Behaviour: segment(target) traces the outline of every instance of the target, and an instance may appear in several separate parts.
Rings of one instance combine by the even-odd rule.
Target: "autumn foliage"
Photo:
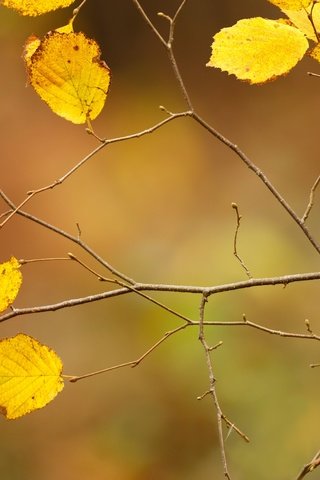
[[[226,427],[229,433],[234,431],[247,443],[249,438],[223,412],[215,388],[215,376],[210,354],[223,344],[208,345],[204,330],[205,325],[221,325],[221,322],[205,322],[205,308],[210,296],[223,292],[268,285],[282,285],[320,279],[319,273],[285,275],[278,277],[255,279],[237,251],[237,237],[241,219],[237,204],[231,203],[236,215],[236,230],[234,238],[234,254],[245,276],[245,280],[220,286],[209,287],[154,284],[143,284],[118,271],[83,242],[79,225],[77,235],[68,234],[26,213],[25,217],[74,242],[106,269],[110,275],[104,275],[70,253],[63,259],[76,262],[97,279],[113,288],[95,296],[94,301],[127,294],[134,294],[180,319],[183,323],[166,333],[138,359],[77,377],[65,373],[63,362],[53,349],[24,333],[0,340],[0,412],[8,419],[16,419],[45,406],[63,390],[65,380],[74,381],[124,367],[135,367],[169,337],[190,327],[198,326],[198,336],[204,351],[209,374],[209,389],[198,400],[210,395],[216,411],[224,477],[231,480],[227,464],[222,424]],[[54,114],[74,124],[85,124],[87,133],[99,142],[99,146],[59,180],[41,189],[28,192],[26,199],[16,207],[5,195],[0,195],[11,209],[1,216],[0,228],[16,214],[22,214],[21,209],[32,197],[61,183],[93,155],[109,144],[149,134],[175,119],[180,117],[192,119],[208,133],[234,152],[241,160],[262,182],[282,208],[297,225],[316,252],[320,254],[320,247],[305,224],[313,204],[313,195],[320,181],[320,177],[312,187],[309,204],[303,216],[298,216],[265,175],[238,146],[227,139],[201,117],[194,108],[178,67],[172,48],[175,23],[185,3],[183,0],[174,17],[159,13],[169,24],[168,40],[160,34],[138,2],[133,1],[142,17],[166,50],[186,106],[185,111],[174,113],[163,107],[159,108],[168,116],[157,124],[141,132],[113,139],[102,139],[95,133],[92,123],[102,111],[108,96],[111,79],[111,71],[102,55],[98,42],[77,29],[77,17],[85,1],[68,14],[63,26],[47,32],[41,39],[32,34],[26,39],[23,56],[28,83]],[[307,55],[320,63],[320,3],[314,0],[269,0],[279,11],[280,18],[273,20],[261,17],[244,18],[214,34],[210,57],[205,66],[221,70],[247,83],[261,85],[286,75]],[[22,284],[24,260],[13,257],[2,259],[0,266],[0,312],[5,320],[15,315],[14,303]],[[201,296],[199,320],[195,320],[169,307],[150,295],[150,291],[154,293],[161,291],[187,293]],[[2,5],[26,17],[33,17],[73,5],[75,0],[0,0]],[[318,339],[306,320],[307,334],[298,334],[279,331],[250,322],[243,314],[243,321],[234,323],[282,337],[304,338],[310,340]],[[71,300],[72,305],[92,302],[93,296],[81,299]],[[50,310],[50,306],[41,307],[44,312],[66,307],[62,302]],[[311,462],[310,470],[300,475],[299,480],[319,465]]]

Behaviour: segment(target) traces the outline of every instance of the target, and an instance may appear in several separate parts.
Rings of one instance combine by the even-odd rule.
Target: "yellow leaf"
[[[12,257],[9,261],[4,263],[0,264],[0,312],[4,311],[8,306],[12,304],[16,297],[19,291],[22,281],[22,275],[20,271],[20,264],[16,258]]]
[[[313,1],[314,0],[269,0],[269,2],[277,6],[282,9],[295,10],[300,10],[309,7]]]
[[[214,41],[212,45],[212,54],[207,66],[216,67],[252,84],[257,84],[272,80],[281,75],[285,74],[292,69],[305,53],[308,47],[308,42],[303,33],[293,27],[277,21],[257,17],[238,21],[234,26],[223,29],[214,36]]]
[[[33,16],[37,16],[57,9],[66,7],[72,4],[76,0],[1,0],[1,3],[5,6],[13,9],[17,11],[23,15]]]
[[[70,20],[67,25],[60,27],[54,30],[57,32],[62,33],[72,33],[73,31],[73,23],[76,16],[75,14]]]
[[[282,11],[287,15],[291,22],[309,38],[315,41],[318,41],[311,21],[308,15],[311,11],[311,6],[305,10],[304,9],[297,11],[283,8]],[[313,8],[312,15],[313,23],[317,32],[320,32],[320,3],[316,3]]]
[[[40,39],[34,35],[32,35],[28,37],[28,38],[25,45],[24,50],[23,56],[26,63],[27,68],[31,66],[31,59],[33,55],[40,45],[41,43]]]
[[[0,413],[4,414],[8,419],[14,419],[43,407],[55,398],[56,395],[63,389],[64,385],[61,375],[63,365],[60,359],[55,352],[48,347],[41,344],[33,338],[24,334],[19,334],[14,337],[0,340]]]
[[[320,44],[318,43],[313,49],[310,53],[310,55],[311,57],[319,62],[320,62]]]
[[[39,95],[55,113],[72,122],[78,124],[84,123],[97,117],[104,105],[110,82],[110,71],[106,64],[100,60],[100,49],[97,43],[81,33],[55,31],[47,34],[32,55],[27,52],[34,47],[27,41],[26,50],[26,64],[31,84]],[[70,24],[62,28],[70,28]],[[33,36],[32,42],[36,41]]]

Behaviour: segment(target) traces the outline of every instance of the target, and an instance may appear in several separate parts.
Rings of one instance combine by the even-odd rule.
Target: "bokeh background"
[[[76,235],[78,221],[85,241],[112,265],[141,282],[215,285],[245,279],[245,274],[233,256],[235,214],[230,205],[236,201],[243,217],[238,242],[239,252],[254,276],[270,276],[319,270],[319,259],[300,231],[257,178],[233,154],[188,118],[174,121],[152,135],[105,148],[62,185],[33,199],[26,210]],[[208,388],[208,375],[196,328],[184,331],[167,341],[136,369],[123,369],[66,386],[64,392],[45,408],[13,422],[1,418],[0,453],[0,475],[7,480],[192,480],[222,479],[215,411],[208,397],[199,403],[196,398]],[[320,81],[307,75],[308,70],[319,72],[319,65],[305,58],[288,76],[263,86],[249,86],[220,71],[206,68],[213,34],[241,18],[257,16],[279,18],[279,11],[265,0],[238,1],[189,0],[180,16],[175,33],[175,53],[188,90],[198,113],[244,150],[265,173],[301,216],[307,204],[310,188],[318,174]],[[224,413],[252,439],[248,446],[233,432],[226,441],[230,470],[238,480],[292,479],[319,447],[319,372],[308,365],[320,361],[320,353],[317,342],[281,338],[239,327],[223,327],[207,330],[208,341],[213,344],[223,340],[223,346],[213,354],[218,394]],[[41,35],[68,22],[72,8],[34,18],[24,18],[2,7],[0,11],[1,91],[1,145],[0,168],[1,187],[15,202],[21,201],[30,189],[41,187],[59,178],[98,144],[84,129],[55,116],[28,85],[21,55],[25,40],[31,33]],[[112,85],[104,110],[93,126],[98,134],[109,138],[141,131],[165,117],[157,106],[162,105],[175,112],[186,108],[164,50],[143,21],[130,1],[87,1],[75,24],[100,43],[104,57],[112,71]],[[1,338],[23,331],[54,348],[63,360],[66,374],[80,374],[135,359],[165,332],[180,324],[176,318],[136,296],[128,296],[44,315],[23,316],[1,324]],[[207,320],[240,321],[244,312],[249,320],[282,330],[306,332],[304,321],[308,318],[315,333],[319,332],[318,284],[313,282],[282,287],[270,287],[227,293],[211,298],[207,310]],[[24,284],[15,305],[20,307],[46,304],[95,293],[107,288],[73,262],[45,262],[23,266]],[[105,274],[81,249],[51,232],[16,215],[0,232],[1,262],[13,255],[18,258],[61,257],[70,251]],[[192,318],[198,318],[199,296],[158,294],[157,298]],[[158,10],[172,15],[180,2],[172,0],[142,2],[161,32],[167,32],[166,22],[155,14]],[[308,222],[316,238],[320,232],[318,200]],[[312,478],[320,478],[317,470]]]

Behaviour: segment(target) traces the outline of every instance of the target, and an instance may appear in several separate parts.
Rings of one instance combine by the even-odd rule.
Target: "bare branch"
[[[300,473],[296,478],[296,480],[301,480],[309,473],[315,470],[320,464],[320,451],[318,451],[311,461],[312,462],[310,462],[304,466]]]
[[[98,278],[99,281],[109,282],[110,283],[115,284],[122,287],[128,288],[129,290],[146,299],[152,303],[158,306],[164,310],[184,320],[186,323],[190,324],[194,323],[190,319],[176,311],[172,309],[166,305],[154,299],[148,295],[134,288],[134,286],[127,284],[116,279],[112,279],[102,276],[95,271],[81,260],[71,253],[69,253],[69,258],[77,262],[87,270]]]
[[[314,197],[315,191],[318,186],[320,182],[320,175],[319,175],[313,185],[310,191],[309,200],[309,201],[304,214],[303,215],[301,220],[304,224],[305,223],[308,217],[313,206],[314,201]]]
[[[175,292],[193,294],[199,294],[209,296],[214,294],[242,289],[265,286],[278,285],[285,285],[296,282],[320,280],[320,272],[312,273],[289,275],[278,277],[251,279],[244,281],[210,287],[179,285],[175,285],[136,283],[126,287],[80,298],[66,300],[55,304],[49,305],[20,308],[16,308],[11,312],[0,316],[0,323],[16,316],[52,311],[107,299],[113,297],[123,295],[137,291],[164,292]],[[228,322],[222,323],[215,323],[218,325],[228,325]],[[245,323],[243,322],[233,322],[238,325]]]
[[[234,252],[233,250],[234,255],[237,259],[244,270],[249,279],[253,277],[252,276],[250,272],[241,258],[238,254],[237,249],[237,239],[240,226],[241,218],[242,218],[240,214],[239,213],[238,207],[236,203],[232,203],[232,208],[235,210],[236,214],[236,219],[237,223],[236,224],[236,228],[234,238]]]
[[[183,0],[177,10],[172,20],[173,27],[174,27],[178,17],[179,16],[187,1],[188,0]]]
[[[114,143],[118,143],[139,138],[145,135],[152,133],[166,124],[176,118],[191,116],[191,112],[184,111],[179,113],[171,113],[167,118],[148,128],[136,133],[110,139],[98,139],[102,143],[93,150],[61,177],[48,185],[37,189],[28,191],[27,196],[18,206],[14,206],[9,214],[6,212],[5,218],[0,225],[0,229],[25,205],[34,197],[41,193],[54,188],[59,185],[60,185],[66,180],[89,160],[105,147]]]
[[[6,195],[1,189],[0,191],[0,196],[12,210],[16,210],[16,213],[25,218],[32,221],[65,238],[76,244],[80,247],[107,269],[112,273],[123,280],[130,284],[134,284],[136,282],[134,280],[117,270],[112,265],[107,262],[100,256],[80,238],[79,231],[78,227],[78,236],[74,236],[66,232],[61,229],[50,224],[28,213],[17,209],[13,203]]]
[[[203,294],[200,304],[199,331],[199,339],[204,349],[206,359],[207,367],[209,374],[209,387],[208,394],[212,399],[216,410],[219,439],[221,458],[224,472],[224,476],[229,480],[231,480],[231,477],[228,468],[225,446],[222,421],[223,421],[223,415],[218,399],[216,391],[215,384],[216,380],[214,375],[212,362],[210,354],[211,350],[206,340],[204,332],[204,328],[205,306],[207,302],[207,295]]]
[[[250,327],[264,332],[272,335],[276,335],[282,337],[301,339],[313,340],[320,341],[320,335],[315,335],[312,331],[308,330],[309,332],[308,334],[296,333],[282,331],[273,329],[251,322],[247,320],[245,314],[243,314],[243,321],[236,321],[232,322],[224,321],[208,321],[204,322],[204,325],[213,326],[231,326]]]
[[[148,16],[138,0],[132,0],[134,5],[142,16],[144,20],[154,33],[160,41],[165,47],[167,47],[167,43],[158,30],[154,25]]]
[[[244,162],[249,169],[255,173],[269,190],[276,199],[278,201],[291,217],[303,232],[318,253],[320,253],[320,246],[316,240],[315,240],[302,220],[298,216],[296,213],[276,189],[267,177],[249,158],[242,150],[210,125],[195,112],[194,111],[193,118],[216,138],[230,149],[235,152],[238,157]]]
[[[55,261],[68,261],[72,260],[68,257],[51,257],[49,258],[44,258],[26,259],[19,259],[19,261],[20,265],[24,265],[32,263],[46,262]]]
[[[173,18],[161,12],[160,11],[160,15],[168,20],[170,24],[170,28],[168,42],[163,38],[157,29],[146,14],[138,0],[132,0],[135,5],[145,21],[149,26],[161,42],[165,48],[169,57],[170,62],[172,66],[174,74],[183,96],[188,107],[192,114],[194,113],[194,109],[188,92],[186,88],[181,74],[176,60],[173,52],[172,45],[174,38],[174,31],[175,25],[177,18],[185,4],[186,0],[182,1]]]
[[[74,9],[73,12],[73,21],[75,18],[78,14],[81,8],[83,7],[87,0],[82,0],[82,1],[79,6]]]
[[[190,325],[186,322],[185,324],[165,333],[164,336],[153,345],[142,355],[138,359],[120,364],[116,365],[90,373],[78,376],[73,376],[68,380],[73,383],[74,383],[80,380],[112,371],[126,367],[132,367],[132,368],[136,367],[149,355],[158,347],[171,336],[184,329]],[[69,375],[65,377],[70,377]]]

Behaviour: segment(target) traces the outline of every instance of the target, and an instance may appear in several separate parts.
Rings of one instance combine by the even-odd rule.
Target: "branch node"
[[[77,221],[76,225],[78,233],[78,240],[79,242],[82,234],[79,223]]]
[[[199,401],[202,400],[207,396],[211,394],[211,391],[209,390],[205,392],[201,395],[197,397],[198,402]]]
[[[162,12],[157,12],[157,15],[160,17],[165,19],[169,21],[170,24],[172,24],[173,20],[170,16]]]
[[[308,332],[312,335],[314,335],[314,334],[311,328],[310,323],[308,319],[305,319],[305,324]]]
[[[210,352],[217,349],[218,348],[223,345],[223,341],[219,341],[217,344],[208,348],[209,352]]]

